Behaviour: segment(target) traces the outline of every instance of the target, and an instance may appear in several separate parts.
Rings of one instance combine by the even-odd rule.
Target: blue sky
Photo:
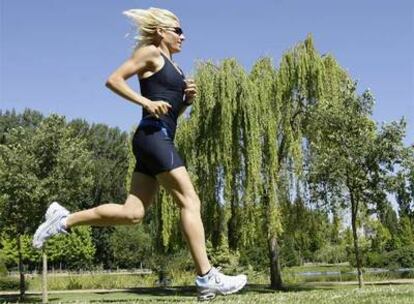
[[[84,118],[90,122],[103,123],[129,130],[140,121],[141,109],[135,105],[123,100],[105,88],[104,84],[110,73],[130,55],[133,44],[132,37],[124,37],[131,29],[131,25],[121,12],[131,8],[163,7],[177,14],[187,37],[182,52],[173,57],[187,74],[193,73],[197,60],[212,60],[217,62],[225,58],[235,57],[248,71],[258,58],[265,55],[272,57],[277,67],[283,53],[311,34],[320,53],[331,53],[359,84],[359,92],[370,87],[376,98],[374,117],[378,122],[396,120],[405,115],[408,122],[407,144],[414,141],[414,0],[358,0],[336,1],[329,0],[207,1],[176,0],[172,1],[82,0],[60,1],[0,0],[0,110],[13,109],[20,111],[28,107],[48,114],[55,112],[64,115],[69,119]],[[130,85],[138,91],[138,84],[135,78],[129,81]]]

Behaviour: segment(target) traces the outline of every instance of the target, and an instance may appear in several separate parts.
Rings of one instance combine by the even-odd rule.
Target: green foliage
[[[371,250],[380,253],[384,252],[387,246],[387,244],[391,239],[392,238],[389,230],[383,225],[378,221],[370,221],[372,222],[367,222],[370,224],[372,232],[374,235],[371,239]]]
[[[61,262],[68,269],[88,269],[93,267],[92,264],[95,252],[95,247],[92,241],[91,228],[83,226],[71,229],[71,233],[68,235],[59,235],[50,239],[48,242],[46,249],[50,263],[54,263],[57,264]]]
[[[334,259],[334,248],[341,248],[340,261],[344,256],[344,252],[357,252],[351,239],[347,248],[339,239],[340,224],[339,217],[334,214],[333,223],[328,220],[328,214],[346,207],[352,212],[354,232],[365,217],[367,209],[386,201],[391,168],[399,161],[404,126],[403,122],[386,125],[379,131],[371,117],[374,99],[369,90],[358,96],[355,84],[347,73],[331,55],[320,56],[314,48],[312,37],[308,38],[283,55],[277,71],[269,58],[262,58],[257,61],[248,75],[234,59],[227,59],[216,65],[209,62],[199,64],[195,79],[200,93],[193,107],[189,120],[183,122],[177,137],[178,144],[191,172],[202,201],[206,235],[215,249],[227,242],[230,249],[255,255],[254,250],[249,249],[257,243],[258,237],[264,237],[269,241],[267,251],[271,250],[271,240],[279,239],[287,263],[299,264],[306,260],[314,260],[317,252],[319,258]],[[282,207],[292,198],[292,184],[297,184],[299,193],[310,187],[310,198],[304,198],[303,208],[296,210]],[[317,215],[307,211],[308,202],[314,203],[316,207],[324,206],[325,214]],[[166,235],[174,234],[174,227],[169,219],[162,228],[169,231]],[[387,216],[391,227],[393,213],[388,211]],[[171,208],[164,211],[171,217]],[[242,254],[243,264],[247,255]]]
[[[414,266],[414,245],[409,245],[411,246],[403,247],[401,248],[390,252],[386,254],[387,267],[392,268],[413,268]]]
[[[236,251],[231,251],[228,244],[227,240],[222,240],[214,249],[210,241],[207,244],[207,252],[211,262],[214,265],[219,266],[227,270],[233,271],[236,270],[239,265],[240,254]]]
[[[80,139],[72,137],[70,128],[66,128],[66,123],[64,118],[57,115],[51,115],[43,120],[30,112],[29,116],[34,117],[33,121],[41,121],[36,128],[18,126],[13,128],[5,128],[0,149],[0,190],[1,196],[0,227],[11,239],[20,240],[23,235],[32,234],[41,221],[47,207],[52,201],[58,200],[66,206],[70,202],[82,200],[82,195],[92,184],[91,166],[92,162],[90,154],[85,147],[85,143]],[[21,246],[16,252],[20,251],[20,256],[26,255]],[[25,280],[21,280],[22,286]]]
[[[401,216],[407,216],[413,219],[414,217],[414,151],[413,147],[405,147],[402,151],[401,163],[400,166],[401,170],[399,170],[394,179],[390,182],[394,191],[396,194],[397,202],[399,206],[399,212]]]
[[[19,289],[19,286],[20,282],[18,278],[14,277],[0,276],[0,291],[14,291]]]
[[[156,279],[156,274],[102,274],[91,272],[83,275],[77,274],[68,274],[68,276],[48,276],[48,290],[62,290],[85,289],[113,289],[130,288],[153,287]],[[30,282],[30,291],[37,291],[42,289],[41,281],[41,277],[37,276],[32,278]],[[77,299],[79,300],[79,295]]]
[[[45,248],[48,258],[49,266],[62,264],[69,269],[86,269],[92,267],[92,261],[94,256],[95,250],[91,237],[91,227],[77,227],[72,229],[72,232],[68,235],[58,235],[50,239]],[[0,244],[2,248],[1,252],[4,257],[6,265],[16,266],[18,262],[18,255],[17,240],[13,238],[9,238],[7,235],[3,235],[0,240]],[[21,247],[23,262],[29,264],[36,265],[40,265],[41,261],[41,252],[33,248],[31,244],[32,240],[32,235],[23,235],[21,238],[22,245]]]
[[[372,252],[367,253],[366,265],[370,267],[374,267],[391,269],[408,268],[414,268],[414,245],[409,245],[411,246],[403,247],[399,249],[384,253]]]
[[[203,215],[206,225],[206,234],[215,249],[228,243],[229,249],[243,251],[255,244],[258,236],[264,236],[271,246],[280,235],[282,231],[280,200],[284,194],[279,191],[279,179],[282,167],[289,163],[293,164],[296,173],[300,174],[302,166],[302,144],[303,134],[301,127],[307,107],[312,104],[321,96],[323,69],[322,61],[314,49],[312,39],[308,38],[304,43],[300,44],[283,56],[279,71],[275,70],[269,58],[261,58],[255,64],[250,74],[246,73],[235,59],[226,59],[217,66],[209,62],[199,65],[195,78],[200,92],[188,121],[183,124],[178,133],[177,141],[189,168],[195,175],[195,181],[203,206]],[[267,251],[275,251],[268,246]]]
[[[0,250],[0,277],[6,276],[8,271],[6,265],[6,257],[4,253]]]
[[[110,243],[114,255],[114,259],[117,267],[124,268],[138,268],[143,265],[145,267],[149,267],[149,258],[152,254],[151,237],[143,225],[136,225],[132,226],[117,226],[111,236]]]
[[[291,266],[303,264],[305,262],[311,262],[316,261],[315,254],[324,247],[329,245],[330,238],[332,238],[334,233],[332,232],[335,228],[335,223],[331,224],[326,213],[318,210],[313,210],[306,206],[303,198],[297,197],[293,203],[285,202],[282,207],[284,232],[281,236],[282,249],[281,252],[281,257],[284,261],[283,265]],[[339,233],[337,230],[334,238],[339,238]]]
[[[39,127],[29,133],[22,127],[11,129],[7,134],[7,144],[0,146],[0,190],[5,201],[2,205],[1,218],[0,223],[15,235],[19,234],[32,233],[40,221],[49,203],[57,199],[65,205],[70,202],[82,200],[82,194],[92,185],[91,166],[91,159],[83,141],[70,136],[70,129],[66,128],[64,119],[56,115],[52,115],[40,123]]]
[[[128,151],[127,134],[115,128],[110,128],[104,125],[90,125],[84,121],[78,120],[67,123],[64,118],[56,115],[44,117],[36,111],[27,110],[20,114],[13,112],[0,112],[0,225],[2,230],[7,231],[10,239],[18,234],[31,234],[40,222],[45,210],[52,200],[56,200],[72,211],[88,208],[104,202],[113,201],[119,202],[123,201],[126,195],[125,183],[128,164]],[[113,257],[108,241],[112,230],[100,228],[99,233],[93,233],[95,246],[97,250],[95,262],[109,266]],[[26,262],[37,263],[39,257],[34,255]],[[77,263],[73,260],[67,264],[74,268]],[[90,254],[85,252],[85,260]],[[79,256],[80,252],[74,255]]]
[[[372,251],[374,252],[368,252],[366,255],[366,265],[367,267],[378,268],[385,268],[389,266],[388,263],[387,258],[384,253],[385,252],[380,253],[376,252]]]
[[[319,249],[315,252],[315,259],[313,259],[317,262],[334,264],[346,262],[347,260],[346,247],[342,244],[337,244],[333,245],[329,244],[325,244],[324,246]]]
[[[300,254],[300,251],[296,248],[294,239],[292,238],[285,238],[282,243],[280,251],[280,263],[282,267],[286,267],[299,266],[303,264],[303,258]]]
[[[400,220],[400,226],[398,230],[398,233],[402,248],[403,247],[410,246],[414,246],[414,220],[410,220],[410,218],[406,216],[403,216]]]
[[[88,208],[104,202],[123,202],[127,192],[125,180],[128,173],[129,159],[129,148],[128,135],[126,132],[122,132],[117,128],[111,128],[102,124],[97,124],[89,125],[86,121],[74,120],[68,124],[71,130],[72,136],[83,140],[92,155],[93,161],[92,166],[94,181],[89,193],[87,197],[82,200],[82,204],[78,203],[74,208]]]
[[[12,267],[16,267],[18,264],[19,254],[18,250],[17,239],[9,237],[7,234],[3,234],[0,239],[0,244],[2,248],[1,252],[2,252],[5,259],[5,264]],[[31,236],[27,235],[23,235],[20,237],[21,241],[21,250],[23,262],[35,262],[39,260],[41,256],[39,251],[33,249],[31,242]]]

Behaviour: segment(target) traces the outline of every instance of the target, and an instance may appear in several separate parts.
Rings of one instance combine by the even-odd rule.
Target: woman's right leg
[[[144,217],[145,211],[151,204],[158,190],[158,183],[156,179],[138,172],[134,172],[131,182],[131,189],[128,197],[126,201],[123,205],[117,204],[106,204],[86,210],[77,212],[70,214],[69,211],[55,202],[50,205],[46,213],[45,220],[37,229],[33,237],[32,243],[34,247],[39,249],[43,247],[45,241],[52,236],[59,233],[65,233],[68,228],[81,225],[105,226],[125,224],[133,224],[137,223]]]
[[[158,183],[156,179],[139,172],[134,172],[131,181],[131,188],[127,199],[123,205],[111,203],[101,205],[97,207],[77,212],[70,214],[66,220],[66,228],[82,225],[102,226],[119,225],[135,224],[141,221],[145,214],[145,210],[150,206],[158,190]]]

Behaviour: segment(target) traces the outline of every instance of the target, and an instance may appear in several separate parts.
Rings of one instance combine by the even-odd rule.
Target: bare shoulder
[[[146,66],[157,66],[157,64],[161,55],[160,51],[157,47],[153,45],[148,45],[150,46],[145,46],[138,48],[133,52],[132,57],[131,59],[135,61],[145,62]]]

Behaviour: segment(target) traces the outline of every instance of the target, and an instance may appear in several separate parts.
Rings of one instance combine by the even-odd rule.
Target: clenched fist
[[[164,115],[168,113],[168,112],[172,107],[170,104],[164,101],[150,101],[144,105],[145,110],[155,117],[159,119],[160,115]]]
[[[197,96],[197,87],[194,80],[192,79],[186,79],[185,82],[186,83],[186,87],[184,91],[185,97],[185,103],[190,104],[192,104],[194,100]]]

